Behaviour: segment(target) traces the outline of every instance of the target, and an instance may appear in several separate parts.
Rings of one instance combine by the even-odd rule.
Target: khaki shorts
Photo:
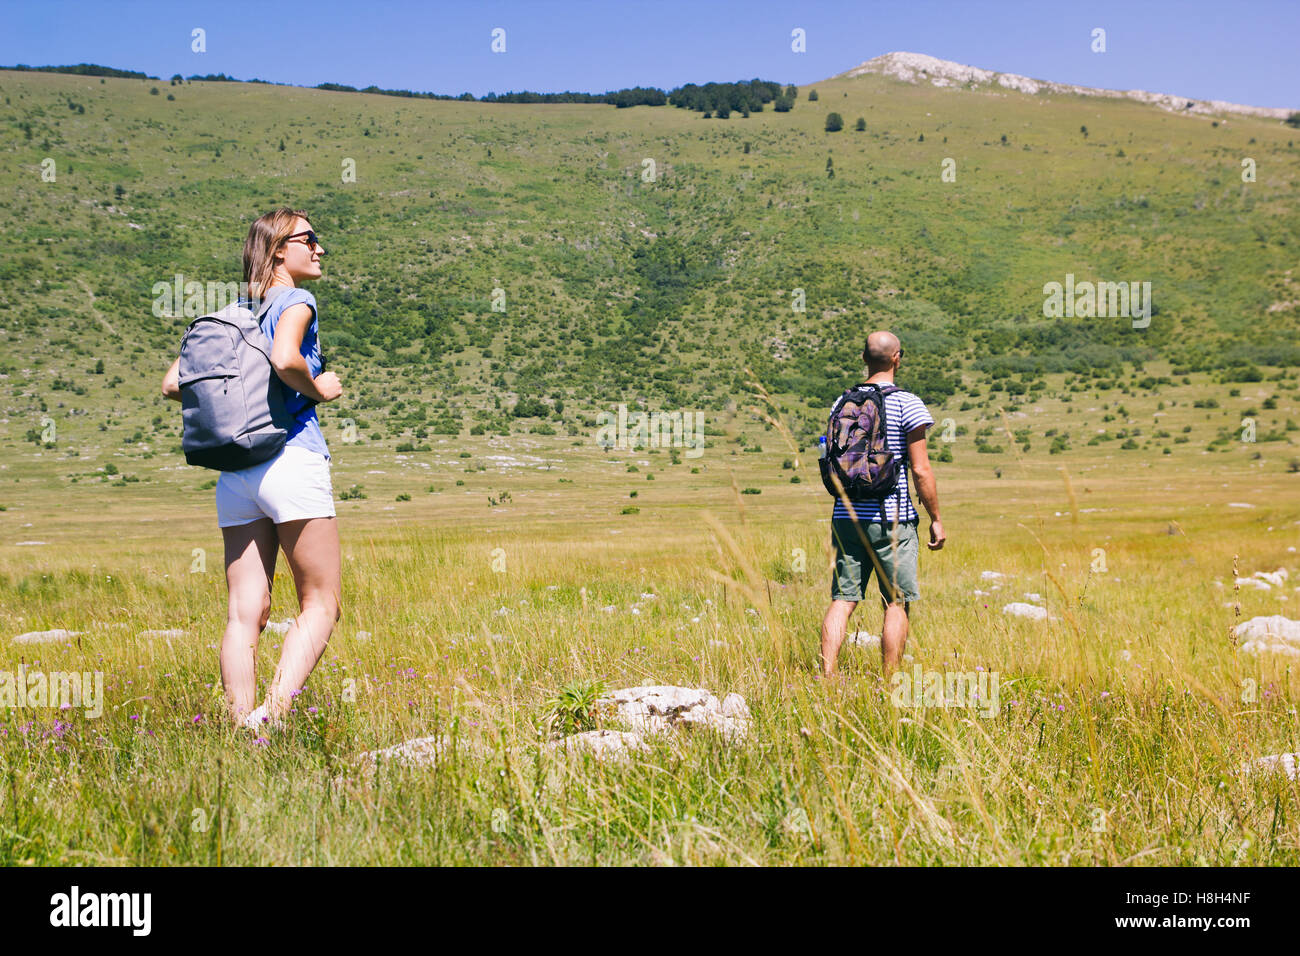
[[[832,580],[832,600],[863,601],[865,584],[875,570],[881,597],[888,603],[917,601],[920,596],[918,586],[918,565],[919,543],[916,523],[883,524],[832,518],[832,529],[835,563]],[[886,577],[881,576],[868,551],[869,546]],[[892,593],[891,583],[899,591],[896,598]]]

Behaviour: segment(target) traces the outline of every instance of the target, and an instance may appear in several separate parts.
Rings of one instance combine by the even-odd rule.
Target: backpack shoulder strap
[[[263,296],[257,309],[249,311],[254,311],[255,318],[259,325],[263,317],[286,289],[284,286],[275,286],[272,294]],[[259,300],[250,300],[250,304]]]

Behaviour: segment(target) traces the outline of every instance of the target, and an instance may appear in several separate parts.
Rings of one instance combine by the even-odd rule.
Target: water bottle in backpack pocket
[[[271,344],[258,323],[274,299],[268,296],[256,313],[238,302],[220,311],[194,319],[181,342],[178,381],[182,399],[182,447],[187,463],[223,471],[237,471],[273,458],[283,448],[294,420],[285,409],[283,388],[271,362]]]
[[[842,492],[850,501],[877,500],[887,497],[897,491],[898,467],[888,443],[887,422],[884,397],[899,388],[891,385],[863,384],[847,389],[832,408],[825,437],[826,452],[818,461],[825,490],[838,500]]]

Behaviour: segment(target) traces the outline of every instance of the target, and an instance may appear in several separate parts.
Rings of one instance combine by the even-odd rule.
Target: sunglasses
[[[325,254],[316,234],[311,230],[299,233],[286,238],[286,242],[291,241],[300,237],[305,237],[304,242],[309,248],[314,247],[320,247],[321,251],[321,256]]]

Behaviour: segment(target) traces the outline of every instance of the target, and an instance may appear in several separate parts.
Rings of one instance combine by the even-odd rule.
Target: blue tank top
[[[314,378],[323,372],[323,361],[319,345],[317,308],[314,296],[307,289],[276,287],[279,291],[268,289],[268,293],[274,293],[273,302],[263,316],[260,325],[269,342],[273,340],[279,319],[284,310],[293,304],[306,304],[312,308],[312,319],[303,336],[300,352],[306,361],[310,375]],[[286,444],[299,446],[320,454],[329,460],[330,456],[319,422],[315,407],[309,399],[281,381],[286,411],[294,418]]]

